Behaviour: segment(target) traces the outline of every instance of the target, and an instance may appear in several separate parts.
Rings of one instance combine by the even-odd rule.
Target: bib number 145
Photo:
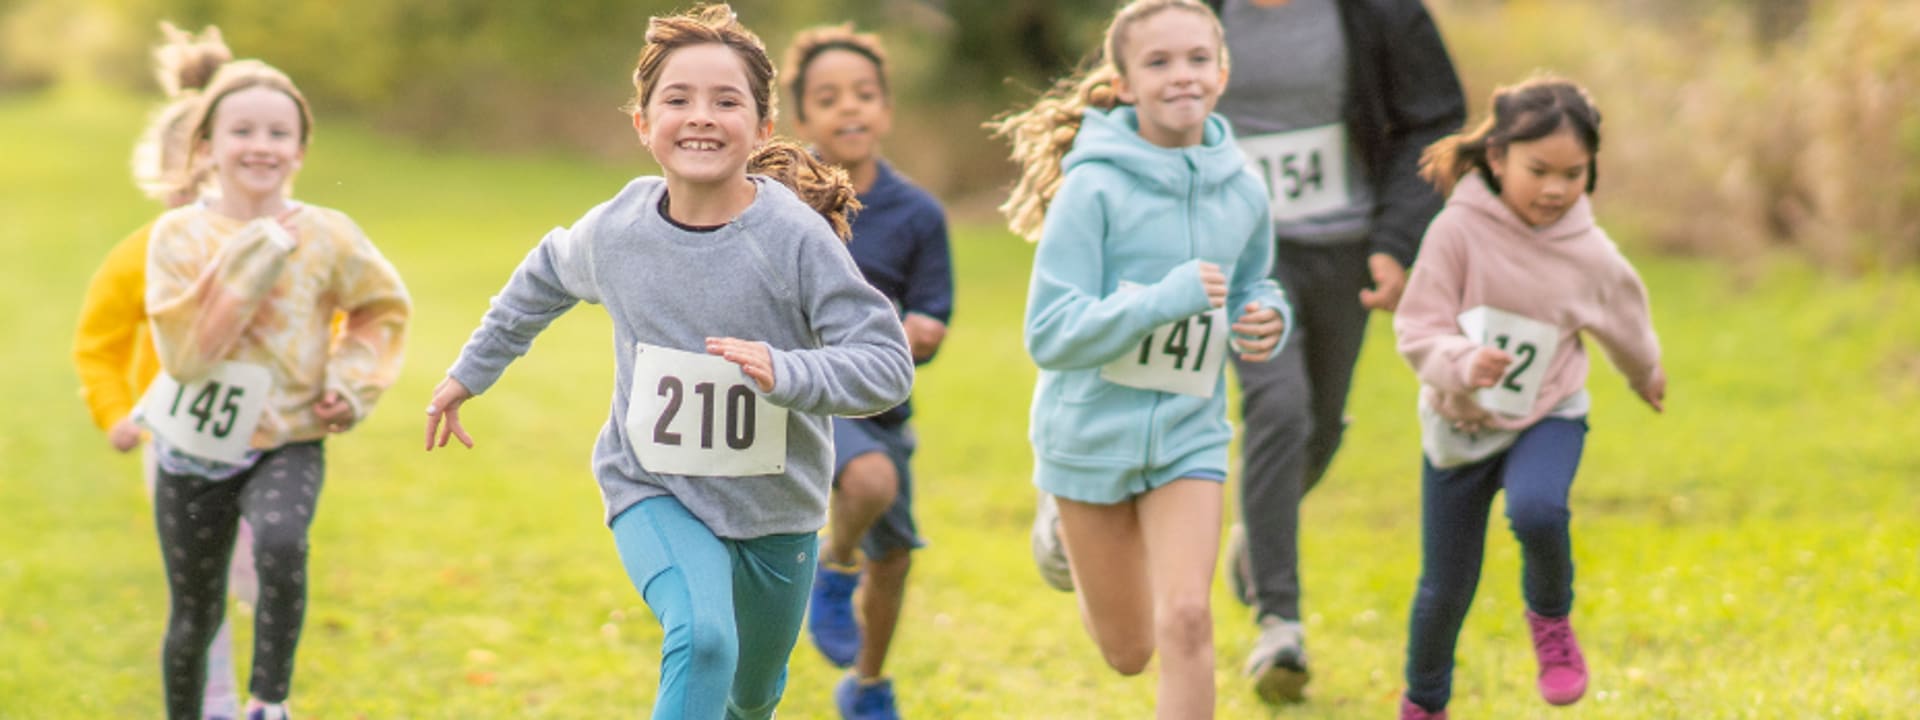
[[[271,375],[265,367],[253,364],[229,362],[220,365],[204,379],[190,383],[181,383],[165,373],[159,374],[140,403],[140,420],[175,449],[200,458],[229,463],[243,462],[271,389]]]
[[[785,472],[787,410],[769,403],[752,389],[738,366],[719,357],[641,343],[636,345],[626,424],[627,438],[637,459],[648,472],[691,476],[738,477]]]

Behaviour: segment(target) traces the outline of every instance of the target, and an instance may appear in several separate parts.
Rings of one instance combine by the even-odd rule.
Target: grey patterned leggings
[[[319,441],[288,444],[265,454],[252,469],[222,482],[159,471],[154,502],[156,525],[170,588],[170,611],[162,658],[162,672],[168,715],[172,720],[199,720],[208,649],[224,615],[228,567],[240,519],[244,517],[253,529],[253,550],[259,581],[250,694],[266,702],[282,702],[289,696],[295,653],[303,621],[309,528],[315,513],[324,470],[323,446]]]

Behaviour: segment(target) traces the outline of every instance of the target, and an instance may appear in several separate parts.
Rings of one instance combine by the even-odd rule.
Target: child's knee
[[[883,508],[891,505],[897,496],[899,488],[899,479],[891,459],[881,452],[862,454],[849,462],[838,479],[838,491],[852,499]]]
[[[1145,671],[1155,651],[1154,643],[1151,638],[1124,638],[1099,642],[1099,646],[1104,660],[1114,670],[1124,676],[1132,676],[1140,674]]]
[[[1510,501],[1508,512],[1511,530],[1524,543],[1537,539],[1550,540],[1563,536],[1568,532],[1570,513],[1564,505],[1548,503],[1521,503],[1515,504]]]
[[[722,677],[732,677],[737,667],[739,643],[736,629],[729,623],[718,620],[704,621],[697,619],[682,628],[683,633],[669,633],[668,644],[680,646],[665,648],[668,652],[677,649],[684,653],[689,665],[689,672],[698,675],[716,674]]]
[[[1156,612],[1156,633],[1162,646],[1170,653],[1189,654],[1206,650],[1211,644],[1212,622],[1210,609],[1205,597],[1196,596],[1172,601]]]

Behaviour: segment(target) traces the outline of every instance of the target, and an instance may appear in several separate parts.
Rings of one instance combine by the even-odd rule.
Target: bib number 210
[[[741,477],[785,472],[787,410],[771,403],[754,391],[738,366],[720,357],[641,343],[636,344],[625,427],[628,441],[637,460],[650,473],[708,477]]]
[[[722,410],[724,414],[724,442],[727,447],[734,450],[744,450],[752,447],[755,437],[755,411],[757,396],[742,383],[728,386]],[[654,443],[667,446],[682,446],[682,434],[669,430],[681,409],[685,393],[685,383],[680,377],[662,375],[658,387],[658,395],[665,399],[666,405],[654,427],[653,434]],[[694,393],[702,398],[698,425],[700,449],[714,448],[716,397],[716,383],[702,382],[693,385]]]

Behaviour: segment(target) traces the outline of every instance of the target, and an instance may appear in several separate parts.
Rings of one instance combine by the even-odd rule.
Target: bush
[[[1598,208],[1619,236],[1644,238],[1658,248],[1724,257],[1743,264],[1782,248],[1843,272],[1920,262],[1920,5],[1895,0],[1819,4],[1798,32],[1757,43],[1749,7],[1708,7],[1667,19],[1668,29],[1628,20],[1603,2],[1459,5],[1441,16],[1477,116],[1493,86],[1519,80],[1535,68],[1554,70],[1590,87],[1605,116]]]

